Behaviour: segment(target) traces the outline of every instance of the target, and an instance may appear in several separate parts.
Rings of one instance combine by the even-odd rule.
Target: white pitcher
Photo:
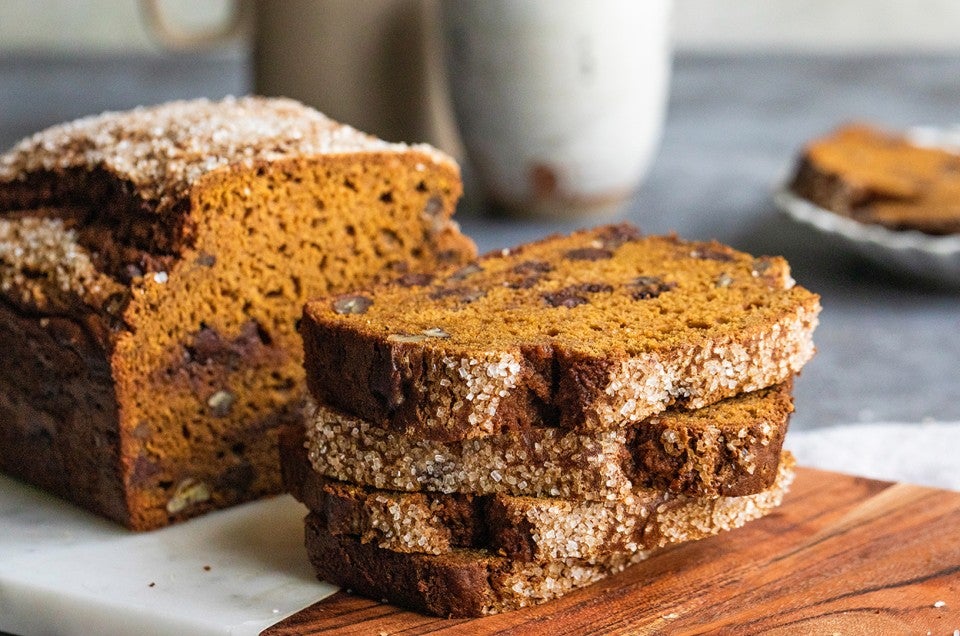
[[[671,55],[669,39],[670,0],[442,0],[441,23],[450,85],[461,139],[482,188],[491,201],[517,213],[568,217],[583,214],[599,215],[617,212],[641,183],[659,143],[667,98]]]

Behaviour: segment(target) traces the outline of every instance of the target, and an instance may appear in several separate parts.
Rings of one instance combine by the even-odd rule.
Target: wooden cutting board
[[[270,636],[328,633],[359,634],[564,634],[630,633],[634,634],[753,633],[798,634],[919,634],[950,635],[960,628],[960,493],[854,477],[802,468],[780,511],[725,535],[669,549],[623,573],[539,607],[473,620],[454,620],[429,617],[340,592],[262,632]]]

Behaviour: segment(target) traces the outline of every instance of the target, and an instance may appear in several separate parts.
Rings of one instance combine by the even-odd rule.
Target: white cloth
[[[885,480],[902,482],[960,491],[960,422],[928,422],[916,423],[887,422],[851,424],[789,432],[784,446],[793,452],[800,465]]]

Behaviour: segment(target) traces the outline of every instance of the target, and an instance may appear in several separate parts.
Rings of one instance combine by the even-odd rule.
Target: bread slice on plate
[[[628,224],[597,228],[493,253],[465,267],[448,269],[430,276],[405,276],[366,291],[326,297],[307,303],[302,324],[309,389],[317,400],[383,428],[418,438],[446,441],[468,439],[525,430],[545,420],[572,431],[607,431],[646,419],[673,405],[694,410],[728,397],[787,381],[814,353],[812,338],[819,310],[819,297],[793,283],[786,260],[776,257],[756,258],[717,243],[689,242],[673,237],[643,236]]]
[[[915,230],[934,235],[960,233],[960,155],[955,151],[919,144],[904,135],[887,131],[865,124],[850,124],[808,143],[804,149],[789,187],[791,191],[825,209],[867,224],[875,224],[894,230]]]

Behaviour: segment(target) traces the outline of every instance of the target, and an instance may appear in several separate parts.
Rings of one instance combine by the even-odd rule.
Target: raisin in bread
[[[455,548],[481,549],[518,561],[544,561],[569,558],[599,560],[616,551],[648,550],[676,542],[702,538],[744,525],[779,506],[793,479],[795,462],[787,452],[783,453],[773,486],[759,493],[740,497],[690,497],[647,488],[613,501],[593,502],[547,497],[521,497],[502,495],[415,493],[380,490],[327,479],[312,470],[305,451],[302,433],[292,427],[284,432],[281,450],[286,488],[322,520],[329,533],[354,536],[363,542],[396,552],[444,554]]]
[[[932,234],[960,233],[960,155],[954,152],[918,145],[903,136],[889,133],[867,125],[848,125],[809,143],[803,151],[790,187],[798,195],[826,209],[862,222],[881,225],[896,230],[913,229]]]
[[[295,326],[307,297],[348,291],[356,285],[472,260],[476,250],[449,219],[462,188],[457,165],[430,147],[389,144],[342,125],[289,99],[242,98],[213,103],[201,99],[90,117],[42,131],[0,156],[0,347],[7,361],[0,373],[0,468],[135,529],[149,529],[281,489],[277,452],[278,425],[299,420],[304,387],[301,342]]]
[[[770,487],[775,479],[782,444],[793,406],[787,383],[725,400],[696,411],[671,410],[631,426],[599,432],[582,433],[549,426],[535,426],[518,433],[447,442],[440,442],[394,432],[318,404],[307,419],[306,437],[311,464],[318,474],[337,480],[389,490],[501,494],[606,500],[624,497],[639,489],[652,488],[699,496],[752,494]]]
[[[788,380],[813,354],[812,336],[819,310],[819,297],[793,283],[787,263],[779,257],[756,258],[716,243],[687,242],[674,237],[643,237],[630,225],[600,227],[495,253],[469,265],[425,276],[406,276],[366,291],[318,299],[306,305],[302,328],[309,389],[318,400],[379,426],[413,437],[447,441],[523,430],[547,418],[566,429],[596,431],[631,425],[674,405],[694,410],[728,397]]]

